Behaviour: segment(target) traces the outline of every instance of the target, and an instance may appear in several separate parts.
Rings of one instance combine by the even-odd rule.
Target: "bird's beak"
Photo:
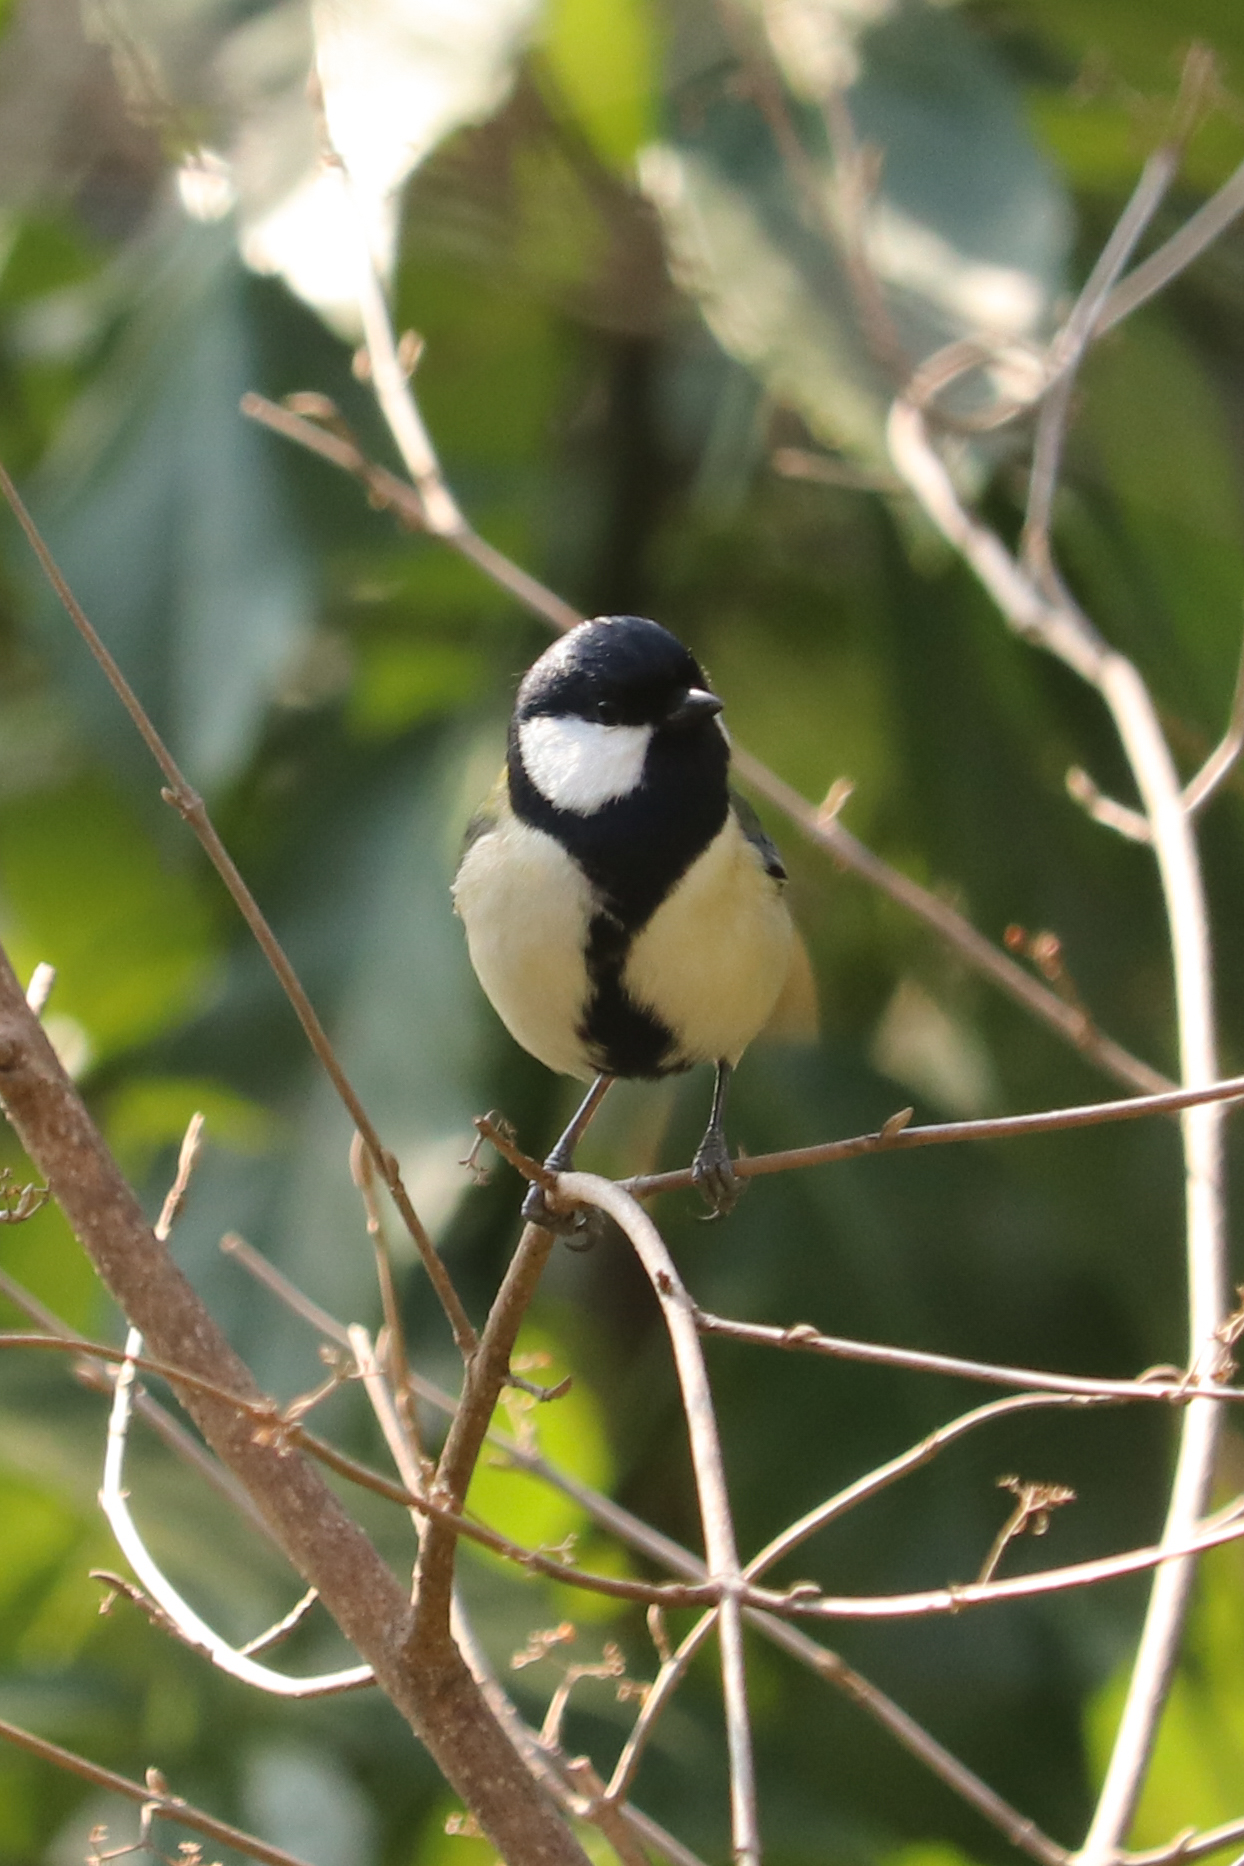
[[[704,689],[690,688],[666,715],[664,723],[676,727],[689,725],[721,713],[724,704],[718,696]]]

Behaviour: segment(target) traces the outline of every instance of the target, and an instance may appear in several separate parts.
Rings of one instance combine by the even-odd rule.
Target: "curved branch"
[[[760,1856],[750,1724],[747,1708],[740,1597],[743,1584],[713,1403],[697,1329],[695,1307],[655,1226],[635,1201],[613,1183],[593,1175],[575,1172],[558,1174],[558,1193],[575,1203],[588,1204],[607,1213],[626,1234],[654,1288],[670,1338],[688,1429],[710,1581],[721,1590],[718,1610],[731,1785],[733,1853],[738,1866],[758,1866]]]
[[[174,1381],[175,1389],[212,1448],[248,1489],[288,1558],[323,1603],[499,1850],[517,1860],[536,1857],[545,1866],[587,1866],[584,1853],[491,1714],[456,1648],[408,1657],[403,1649],[410,1616],[405,1590],[305,1456],[261,1431],[232,1401]],[[31,1010],[7,957],[0,950],[0,1096],[8,1118],[114,1298],[166,1365],[256,1404],[264,1400],[253,1379],[151,1228]]]
[[[964,510],[945,466],[931,445],[920,410],[903,400],[895,404],[889,426],[892,459],[930,517],[983,583],[1011,628],[1061,658],[1100,693],[1112,715],[1144,806],[1169,921],[1183,1082],[1192,1088],[1210,1084],[1217,1073],[1213,1018],[1212,968],[1203,885],[1190,814],[1149,693],[1133,664],[1107,646],[1069,600],[1052,600],[1038,588],[995,535]],[[1094,1864],[1112,1857],[1124,1838],[1136,1805],[1177,1651],[1194,1569],[1188,1562],[1164,1562],[1155,1579],[1124,1712],[1083,1856]],[[1195,1373],[1212,1360],[1226,1309],[1221,1110],[1209,1105],[1183,1114],[1189,1314],[1189,1366]],[[1220,1412],[1212,1402],[1194,1401],[1185,1414],[1163,1545],[1185,1545],[1208,1495]]]

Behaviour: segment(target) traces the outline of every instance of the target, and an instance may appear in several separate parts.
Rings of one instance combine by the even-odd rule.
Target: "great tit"
[[[730,753],[718,699],[696,660],[674,636],[650,619],[609,615],[580,623],[541,656],[521,680],[511,721],[505,769],[469,829],[452,891],[475,971],[491,1003],[514,1038],[550,1069],[594,1084],[547,1163],[552,1171],[568,1170],[578,1140],[612,1078],[661,1078],[710,1061],[717,1068],[710,1119],[693,1164],[694,1177],[715,1213],[729,1211],[739,1191],[722,1128],[727,1084],[743,1050],[769,1020],[791,967],[793,930],[783,895],[786,870],[754,814],[728,787]],[[524,1214],[547,1224],[552,1218],[534,1186]]]

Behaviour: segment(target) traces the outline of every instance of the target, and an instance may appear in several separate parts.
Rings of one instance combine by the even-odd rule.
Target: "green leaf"
[[[257,379],[245,279],[223,229],[162,227],[141,255],[148,281],[118,331],[106,364],[77,402],[42,477],[36,502],[45,531],[70,585],[192,781],[206,788],[233,775],[251,751],[280,681],[308,636],[311,590],[306,557],[290,520],[273,444],[239,413],[239,398]],[[98,739],[134,763],[147,756],[54,599],[40,596],[46,634]]]
[[[382,738],[402,731],[432,715],[447,712],[466,702],[481,685],[484,667],[481,655],[469,645],[451,641],[428,642],[407,638],[373,638],[359,645],[347,712],[349,722],[362,738]]]
[[[876,465],[885,459],[883,423],[894,384],[871,351],[838,243],[825,226],[840,219],[835,172],[816,100],[849,67],[859,71],[845,98],[859,138],[879,155],[879,181],[860,213],[859,237],[902,348],[911,365],[948,341],[984,330],[1019,338],[1042,331],[1061,285],[1070,224],[1062,187],[1026,131],[1018,93],[959,18],[942,6],[914,5],[895,9],[862,33],[851,9],[828,7],[806,44],[777,44],[789,89],[781,106],[803,151],[800,161],[787,160],[762,109],[721,73],[734,57],[703,34],[685,54],[673,103],[676,131],[642,160],[641,176],[662,217],[679,281],[696,299],[717,341],[758,375],[772,396],[796,410],[822,440]],[[837,61],[834,80],[822,77],[815,60]]]
[[[545,1403],[518,1389],[506,1389],[493,1420],[498,1430],[533,1449],[586,1484],[608,1493],[614,1475],[600,1404],[577,1368],[568,1394]],[[526,1547],[551,1550],[582,1530],[587,1521],[584,1510],[571,1499],[524,1472],[507,1466],[502,1453],[486,1452],[473,1477],[466,1506],[488,1526]],[[530,1323],[521,1332],[513,1368],[538,1386],[553,1386],[567,1375],[568,1358],[564,1347],[545,1327]],[[486,1560],[502,1562],[503,1558],[487,1555]]]
[[[214,959],[209,913],[196,883],[185,870],[172,868],[111,783],[86,775],[61,790],[43,793],[0,807],[0,905],[14,960],[25,977],[38,962],[50,962],[58,971],[49,1020],[60,1019],[63,1039],[70,1039],[66,1019],[80,1030],[77,1060],[99,1059],[142,1041],[183,1018],[201,1000]]]
[[[278,1127],[270,1112],[260,1104],[208,1079],[171,1076],[130,1076],[108,1099],[106,1125],[110,1145],[134,1177],[146,1177],[158,1151],[178,1145],[194,1113],[204,1115],[204,1142],[208,1145],[222,1145],[245,1154],[260,1154],[272,1145]]]
[[[1210,1827],[1238,1817],[1240,1785],[1244,1778],[1244,1567],[1238,1547],[1223,1547],[1203,1556],[1184,1657],[1167,1703],[1130,1840],[1137,1848],[1165,1845],[1181,1830]],[[1099,1774],[1104,1770],[1126,1694],[1129,1671],[1124,1666],[1091,1703],[1086,1716],[1087,1741]]]
[[[542,49],[561,91],[598,155],[613,167],[628,171],[639,148],[655,137],[657,126],[656,74],[658,62],[657,22],[649,0],[550,0],[545,12]]]

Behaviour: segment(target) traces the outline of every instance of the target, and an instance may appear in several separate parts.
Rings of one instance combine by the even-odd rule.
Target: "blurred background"
[[[813,802],[848,775],[847,826],[1001,941],[1008,927],[1057,933],[1075,989],[1100,1026],[1164,1072],[1176,1067],[1165,929],[1150,856],[1089,822],[1064,790],[1070,764],[1132,797],[1103,709],[1063,668],[1018,644],[890,482],[882,437],[887,401],[913,362],[975,328],[1040,341],[1070,303],[1168,120],[1190,40],[1213,48],[1218,74],[1150,244],[1170,233],[1244,158],[1244,18],[1234,0],[771,0],[353,0],[10,0],[0,11],[0,445],[78,595],[213,813],[315,1001],[478,1321],[515,1239],[519,1181],[501,1165],[481,1188],[461,1166],[473,1114],[498,1106],[539,1153],[563,1123],[573,1092],[514,1047],[477,991],[447,896],[462,827],[499,766],[513,685],[548,633],[466,563],[371,508],[357,484],[241,418],[243,392],[323,394],[377,460],[397,463],[353,354],[360,226],[391,282],[396,322],[425,340],[416,386],[449,480],[477,529],[583,611],[651,613],[685,639],[708,668],[735,736]],[[6,518],[0,529],[0,930],[20,969],[58,967],[48,1024],[124,1166],[157,1210],[190,1112],[207,1113],[207,1147],[174,1248],[263,1383],[288,1399],[321,1377],[313,1335],[218,1250],[236,1230],[339,1318],[378,1322],[371,1249],[347,1169],[348,1126],[256,950],[159,785],[147,756]],[[1150,1124],[852,1163],[758,1183],[726,1224],[706,1226],[685,1194],[657,1213],[696,1298],[716,1312],[1015,1363],[1120,1376],[1184,1357],[1180,1166],[1174,1127]],[[58,1357],[0,1358],[0,1712],[134,1777],[156,1764],[179,1792],[324,1866],[483,1866],[490,1848],[443,1832],[453,1799],[378,1695],[278,1705],[221,1678],[122,1604],[103,1620],[89,1569],[118,1562],[95,1506],[105,1413]],[[1224,728],[1243,629],[1244,230],[1237,228],[1094,353],[1080,385],[1056,528],[1065,573],[1098,626],[1144,670],[1186,771]],[[1081,1102],[1116,1087],[967,971],[951,951],[767,813],[819,981],[819,1039],[754,1047],[736,1080],[730,1136],[752,1152],[864,1131],[906,1104],[940,1119]],[[1143,1581],[931,1623],[843,1627],[838,1648],[1058,1841],[1080,1840],[1147,1590]],[[779,1576],[872,1593],[971,1579],[1009,1508],[1008,1473],[1075,1487],[1044,1542],[1010,1553],[1009,1572],[1150,1541],[1162,1520],[1174,1422],[1142,1409],[994,1424],[801,1551]],[[553,1262],[522,1345],[541,1381],[575,1375],[570,1398],[510,1421],[558,1461],[696,1547],[696,1509],[664,1337],[644,1281],[617,1238]],[[827,1686],[759,1644],[751,1656],[764,1823],[773,1862],[1000,1860],[1005,1844]],[[987,1394],[945,1381],[710,1345],[744,1553],[815,1502]],[[1244,1562],[1232,1551],[1210,1560],[1135,1844],[1244,1813]],[[136,1445],[130,1486],[152,1546],[202,1609],[241,1640],[284,1611],[298,1589],[275,1556],[157,1447]],[[636,1798],[709,1860],[729,1852],[720,1707],[707,1653],[658,1731]],[[642,1616],[465,1556],[464,1587],[500,1669],[537,1628],[575,1621],[562,1661],[592,1662],[612,1638],[640,1680],[657,1664]],[[0,1751],[0,1863],[78,1866],[98,1822],[121,1845],[135,1821],[81,1782]],[[581,1159],[613,1174],[690,1158],[710,1093],[700,1076],[615,1091]],[[1234,778],[1204,818],[1225,1073],[1244,1068],[1244,814]],[[76,1329],[116,1339],[120,1324],[55,1212],[0,1232],[0,1264]],[[584,1564],[629,1565],[567,1502],[490,1468],[471,1501],[527,1544],[577,1535]],[[1026,434],[960,447],[957,469],[1006,537],[1022,516]],[[606,1682],[577,1687],[565,1739],[608,1769],[634,1713]],[[398,1245],[406,1321],[417,1369],[452,1387],[455,1356],[427,1285]],[[324,121],[307,88],[317,28],[328,125],[357,182],[350,215],[320,164]],[[342,1393],[317,1422],[362,1456],[384,1458],[363,1407]],[[401,1515],[367,1498],[359,1511],[396,1564],[411,1556]],[[299,1669],[340,1662],[333,1632],[312,1620],[290,1654]],[[512,1680],[537,1723],[560,1673],[551,1659]],[[842,208],[853,139],[871,181],[856,215]],[[1244,1484],[1244,1446],[1227,1433],[1222,1485]]]

